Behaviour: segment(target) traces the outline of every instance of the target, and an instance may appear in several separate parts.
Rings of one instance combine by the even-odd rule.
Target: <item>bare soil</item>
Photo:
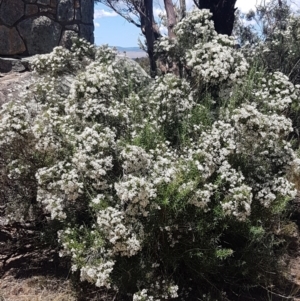
[[[2,223],[0,218],[0,301],[83,301],[87,300],[92,301],[113,301],[115,297],[113,293],[106,290],[100,289],[86,283],[78,284],[78,282],[72,281],[72,275],[70,271],[70,265],[68,260],[59,257],[57,250],[51,249],[47,243],[42,243],[39,235],[39,226],[28,224],[23,225],[16,223],[14,225],[6,226]]]

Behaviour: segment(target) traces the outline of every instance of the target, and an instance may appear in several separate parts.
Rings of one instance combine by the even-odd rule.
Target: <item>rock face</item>
[[[25,10],[25,5],[23,1],[21,0],[3,0],[1,4],[0,11],[0,18],[6,26],[13,26],[18,20],[24,16]]]
[[[37,3],[39,4],[46,5],[50,5],[50,0],[38,0]]]
[[[28,16],[33,15],[38,13],[39,10],[37,5],[29,4],[25,6],[27,7],[26,8],[25,15]]]
[[[57,16],[59,21],[70,21],[74,19],[74,7],[73,0],[60,0],[60,1],[57,8]]]
[[[24,91],[24,87],[29,86],[32,79],[32,72],[17,73],[13,72],[2,77],[0,73],[0,107],[1,109],[2,105],[10,100],[13,100],[17,98],[20,93],[20,92]]]
[[[51,52],[54,47],[58,45],[60,40],[61,32],[62,27],[57,23],[45,16],[41,16],[39,17],[35,17],[27,19],[19,23],[18,30],[21,36],[27,45],[28,54],[31,55]]]
[[[94,43],[94,38],[93,34],[94,30],[94,26],[87,25],[81,24],[80,27],[80,32],[79,30],[80,36],[89,41],[91,41],[91,39]]]
[[[129,70],[134,69],[139,71],[140,76],[146,78],[151,79],[151,78],[147,73],[141,66],[140,64],[139,64],[135,61],[134,60],[122,55],[117,55],[116,59],[117,63],[117,66],[122,66],[124,69],[124,67]]]
[[[81,12],[82,22],[88,24],[90,19],[93,18],[94,9],[93,11],[94,0],[81,0]]]
[[[20,60],[11,58],[0,58],[0,72],[4,72],[7,73],[12,71],[13,72],[22,72],[26,70],[26,68],[22,63]]]
[[[0,56],[13,56],[17,55],[28,56],[35,54],[42,54],[52,52],[53,48],[59,45],[66,47],[71,47],[71,37],[76,36],[82,37],[92,43],[94,42],[94,27],[93,22],[94,0],[0,0]]]
[[[3,25],[0,25],[0,54],[5,55],[14,55],[20,53],[22,53],[26,51],[26,49],[25,45],[18,32],[15,28],[10,28]]]

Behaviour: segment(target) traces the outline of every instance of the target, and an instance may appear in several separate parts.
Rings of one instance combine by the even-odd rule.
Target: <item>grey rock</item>
[[[50,0],[38,0],[37,3],[43,5],[50,5]]]
[[[66,25],[65,28],[66,29],[72,30],[78,32],[79,30],[79,26],[76,24],[72,24],[74,25]]]
[[[38,10],[42,13],[50,13],[54,15],[56,13],[55,9],[54,9],[50,7],[43,7],[45,8],[41,8]]]
[[[84,23],[91,24],[93,23],[94,9],[94,0],[81,0],[81,10],[82,22]]]
[[[36,0],[25,0],[25,3],[36,3],[38,1]]]
[[[18,24],[18,29],[22,37],[25,41],[27,45],[28,53],[30,55],[37,54],[50,53],[54,47],[58,45],[61,33],[61,25],[60,25],[49,18],[45,16],[41,16],[39,17],[35,17],[27,19],[23,21]]]
[[[57,7],[57,17],[59,21],[72,21],[74,18],[74,11],[73,0],[60,0]]]
[[[33,4],[28,4],[26,5],[25,14],[26,16],[30,15],[34,15],[34,14],[38,13],[39,9],[38,11],[38,6]]]
[[[63,32],[61,40],[59,45],[64,47],[68,49],[70,49],[72,45],[72,38],[78,37],[78,33],[77,35],[74,31],[68,30],[67,30]]]
[[[5,26],[1,25],[0,26],[0,42],[1,40],[0,47],[0,55],[11,55],[20,54],[26,51],[26,49],[25,45],[18,32],[15,28],[9,28]]]
[[[6,73],[9,72],[13,71],[14,72],[21,72],[26,70],[26,67],[22,64],[21,60],[17,59],[9,58],[1,58],[0,56],[0,72]]]
[[[13,25],[24,15],[25,11],[24,2],[21,0],[3,0],[1,6],[0,14],[0,18],[3,22],[6,25],[11,26]]]
[[[92,25],[87,25],[81,24],[80,27],[80,37],[86,39],[88,42],[93,43],[94,43],[94,26]]]
[[[56,7],[57,5],[57,0],[51,0],[50,6],[52,7]]]
[[[81,13],[80,9],[75,9],[75,20],[81,20]]]
[[[142,77],[146,79],[151,79],[151,78],[147,73],[137,62],[132,59],[125,56],[119,55],[116,56],[117,65],[118,65],[121,67],[126,68],[130,71],[131,70],[137,70],[137,71],[141,76]]]
[[[9,101],[15,101],[24,97],[20,94],[25,92],[30,92],[34,95],[32,88],[34,83],[39,75],[37,75],[32,72],[25,72],[21,73],[11,72],[10,73],[2,74],[0,72],[0,108],[5,103]],[[65,75],[60,78],[60,85],[59,89],[65,93],[68,94],[71,87],[74,81],[74,76],[70,75]]]
[[[0,78],[0,107],[5,103],[11,100],[13,101],[19,98],[19,94],[24,91],[27,87],[29,87],[33,79],[33,74],[30,72],[25,72],[21,73],[9,72],[11,73],[4,74],[4,76]]]

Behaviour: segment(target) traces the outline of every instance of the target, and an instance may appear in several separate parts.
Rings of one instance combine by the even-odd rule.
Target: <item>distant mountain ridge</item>
[[[120,52],[141,52],[145,53],[146,52],[138,47],[128,47],[114,46],[110,46],[114,48],[115,48]]]
[[[125,47],[115,46],[111,46],[109,47],[116,48],[119,54],[120,55],[124,55],[130,58],[137,58],[146,57],[147,55],[147,53],[143,50],[138,47]]]

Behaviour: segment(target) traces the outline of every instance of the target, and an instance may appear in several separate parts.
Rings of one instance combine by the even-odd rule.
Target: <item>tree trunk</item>
[[[121,16],[139,28],[140,28],[146,40],[146,44],[150,65],[150,73],[152,77],[155,77],[157,73],[157,69],[156,62],[154,54],[154,45],[155,41],[161,37],[158,26],[155,22],[153,14],[153,0],[102,0],[93,0],[102,3],[112,9]],[[140,22],[135,19],[138,18]]]
[[[180,0],[180,20],[182,20],[186,15],[186,0]]]
[[[215,26],[215,30],[220,34],[225,34],[229,36],[232,34],[235,17],[235,9],[236,11],[235,5],[237,0],[194,0],[195,5],[200,9],[209,9],[213,15],[212,19],[214,22]]]
[[[174,26],[175,26],[177,22],[175,9],[173,4],[172,0],[164,0],[164,4],[167,16],[167,20],[168,36],[171,39],[175,39],[176,37],[176,36],[174,32]],[[174,61],[170,70],[172,73],[178,76],[179,76],[179,70],[178,66]]]
[[[173,3],[172,4],[172,0],[164,0],[165,9],[166,9],[167,18],[167,22],[168,34],[169,38],[174,39],[175,37],[175,35],[173,29],[176,24],[176,15]]]
[[[158,33],[155,33],[154,19],[153,12],[153,0],[143,0],[143,4],[141,8],[140,16],[141,22],[141,28],[144,35],[146,39],[147,47],[147,52],[149,57],[150,65],[150,71],[151,77],[155,77],[157,73],[157,68],[155,59],[154,54],[154,43],[155,41],[158,37]]]

